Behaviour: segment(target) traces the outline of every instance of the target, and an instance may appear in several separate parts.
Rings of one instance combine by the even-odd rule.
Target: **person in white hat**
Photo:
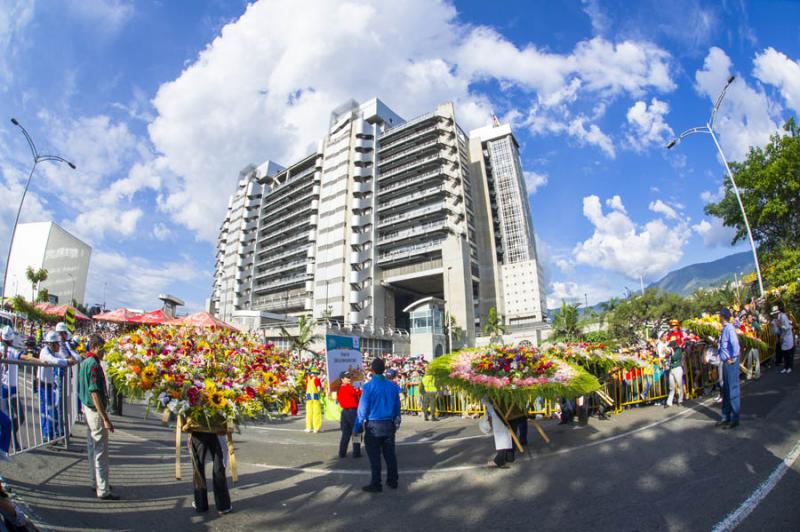
[[[20,447],[18,436],[19,424],[24,421],[24,409],[20,408],[18,404],[17,390],[18,376],[18,366],[15,364],[6,364],[2,373],[2,401],[0,405],[0,410],[7,413],[11,418],[13,426],[13,437],[15,442],[16,448]],[[0,356],[6,360],[26,360],[32,358],[12,346],[17,335],[12,326],[5,326],[0,334],[0,339],[2,347],[0,351]]]
[[[774,305],[771,310],[772,320],[770,324],[770,329],[778,338],[776,346],[776,367],[783,360],[784,367],[780,373],[788,374],[792,372],[793,368],[794,350],[794,339],[791,322],[786,314],[779,305]]]
[[[59,354],[61,339],[58,333],[50,330],[44,337],[44,346],[40,352],[39,361],[48,364],[39,367],[37,376],[39,383],[39,396],[42,432],[43,440],[53,439],[61,435],[63,429],[60,425],[61,409],[60,405],[59,378],[54,370],[77,364],[77,360],[73,358],[62,358]]]

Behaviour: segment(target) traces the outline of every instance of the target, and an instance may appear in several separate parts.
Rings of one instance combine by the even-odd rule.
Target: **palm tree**
[[[314,335],[314,329],[316,325],[316,321],[305,316],[301,316],[297,322],[298,332],[296,335],[291,334],[285,327],[281,326],[281,336],[289,341],[289,347],[290,351],[295,352],[300,355],[304,352],[308,352],[312,354],[317,354],[308,347],[321,337]]]
[[[35,271],[32,266],[28,266],[26,270],[26,276],[27,280],[31,283],[32,289],[32,293],[31,302],[34,303],[36,302],[36,295],[39,291],[39,286],[41,282],[45,281],[48,277],[48,273],[47,269],[41,268]]]
[[[581,335],[581,328],[579,324],[578,309],[581,305],[580,303],[572,304],[568,304],[562,300],[562,305],[558,313],[553,322],[554,338],[561,338],[570,341],[577,340]]]
[[[464,336],[464,331],[457,324],[456,320],[454,316],[450,315],[448,320],[445,324],[445,336],[449,338],[452,337],[452,343],[455,345],[460,345],[461,341]],[[453,345],[448,345],[448,352],[453,352]]]
[[[483,334],[490,336],[490,343],[494,343],[498,337],[501,338],[506,331],[503,321],[503,317],[499,316],[495,307],[491,307],[490,309],[483,328]]]

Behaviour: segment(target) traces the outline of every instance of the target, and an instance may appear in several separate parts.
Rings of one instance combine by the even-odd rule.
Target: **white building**
[[[431,112],[406,122],[378,99],[360,105],[352,100],[332,111],[329,130],[316,152],[285,168],[269,162],[243,170],[220,233],[211,308],[222,320],[232,320],[236,311],[264,311],[293,316],[306,315],[383,331],[410,328],[407,308],[423,298],[439,298],[458,327],[464,332],[464,342],[471,345],[490,308],[494,306],[512,328],[542,325],[544,318],[543,288],[527,194],[516,140],[509,126],[481,129],[468,136],[458,125],[454,104],[444,103]]]
[[[58,297],[58,304],[69,304],[73,299],[83,305],[91,253],[91,247],[52,222],[18,224],[11,252],[6,285],[4,289],[4,297],[24,296],[27,300],[31,298],[33,288],[25,275],[27,268],[31,267],[35,270],[42,268],[47,269],[48,277],[39,288],[48,290],[49,294]]]

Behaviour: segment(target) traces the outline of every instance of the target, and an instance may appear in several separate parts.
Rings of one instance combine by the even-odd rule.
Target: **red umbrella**
[[[35,306],[37,308],[46,314],[63,318],[69,305],[52,305],[48,303],[39,303]],[[73,307],[76,319],[85,321],[89,321],[92,319]]]
[[[178,325],[183,325],[199,327],[218,328],[227,329],[235,331],[239,331],[235,327],[213,316],[207,312],[201,311],[173,321],[172,323]]]
[[[125,308],[121,308],[116,310],[95,315],[93,318],[98,321],[103,321],[115,323],[125,323],[129,321],[129,319],[136,315]]]
[[[162,324],[170,322],[171,318],[165,314],[161,309],[129,317],[127,321],[131,323],[152,324]]]

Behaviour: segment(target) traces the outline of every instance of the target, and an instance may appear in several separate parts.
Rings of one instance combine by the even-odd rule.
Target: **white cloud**
[[[534,171],[523,171],[524,176],[526,188],[528,195],[534,194],[539,187],[545,186],[548,182],[548,174],[539,173]]]
[[[150,135],[165,168],[178,177],[165,181],[167,191],[159,205],[177,221],[193,230],[204,240],[214,241],[226,204],[218,199],[230,196],[241,167],[270,158],[286,165],[311,152],[323,135],[329,110],[350,98],[362,101],[377,96],[407,119],[431,110],[439,103],[454,100],[459,121],[467,129],[487,123],[493,104],[473,87],[482,80],[496,80],[504,90],[514,86],[530,96],[521,109],[541,106],[547,114],[542,133],[570,135],[583,144],[597,146],[610,157],[615,157],[614,141],[591,118],[560,108],[585,95],[593,97],[595,111],[604,109],[605,101],[624,95],[638,97],[649,90],[671,91],[675,86],[669,74],[670,54],[650,43],[630,40],[616,43],[600,38],[579,42],[570,53],[553,53],[529,44],[519,47],[491,28],[460,24],[454,5],[443,1],[413,0],[406,2],[281,2],[264,0],[251,4],[241,18],[225,26],[219,35],[175,80],[161,85],[153,101],[158,116],[149,126]],[[530,127],[536,133],[535,112],[528,111]]]
[[[594,227],[594,233],[590,238],[577,244],[572,252],[576,262],[620,273],[631,278],[646,277],[655,277],[665,272],[682,258],[683,248],[692,233],[684,220],[671,225],[660,218],[652,220],[641,226],[636,225],[624,211],[613,209],[605,215],[599,197],[593,195],[583,198],[583,213]]]
[[[114,309],[123,306],[150,310],[161,306],[157,298],[159,293],[163,293],[177,282],[190,282],[205,277],[210,277],[211,273],[200,270],[193,261],[184,258],[179,260],[158,263],[141,258],[127,255],[122,253],[96,250],[92,254],[87,291],[87,300],[93,302],[101,302],[105,283],[107,306]],[[179,292],[178,297],[184,297]]]
[[[770,135],[778,130],[778,125],[772,117],[777,111],[767,97],[763,90],[751,88],[744,79],[736,79],[730,87],[716,117],[715,127],[719,132],[720,141],[728,159],[734,161],[742,161],[752,146],[762,146],[768,142]],[[703,69],[695,72],[696,88],[701,95],[707,96],[713,105],[732,72],[732,62],[724,51],[716,47],[712,47],[704,61]]]
[[[615,195],[605,201],[606,205],[611,209],[619,211],[623,213],[627,213],[623,203],[619,195]]]
[[[667,219],[676,220],[680,219],[678,212],[671,206],[659,199],[649,203],[649,209],[654,212],[662,215],[666,217]]]
[[[800,62],[792,60],[784,54],[770,47],[755,57],[753,75],[761,81],[778,87],[788,106],[800,114]]]
[[[609,299],[615,293],[607,282],[599,279],[592,279],[591,282],[557,281],[552,283],[548,286],[547,301],[547,308],[554,309],[561,307],[562,301],[573,304],[580,303],[581,307],[585,307],[587,299],[590,306]]]
[[[173,233],[165,224],[161,223],[154,224],[152,233],[155,238],[162,241],[166,240],[172,237]]]
[[[122,209],[103,206],[79,213],[74,220],[66,220],[62,222],[65,228],[77,236],[90,243],[103,239],[109,234],[127,237],[131,236],[136,232],[137,224],[145,212],[138,208]]]
[[[722,200],[725,196],[726,189],[724,185],[720,185],[716,191],[708,191],[708,190],[701,192],[700,197],[703,202],[707,204],[710,203],[717,203]]]
[[[0,5],[0,91],[5,92],[13,78],[12,61],[26,44],[24,36],[24,30],[33,19],[35,10],[35,2],[31,0],[1,0]]]
[[[574,273],[574,266],[572,262],[568,259],[564,258],[559,258],[554,261],[556,265],[563,273],[568,274]]]
[[[73,16],[100,32],[109,33],[115,33],[130,19],[134,12],[134,7],[132,3],[122,0],[67,0],[66,4],[69,11]]]
[[[698,224],[692,225],[692,229],[701,236],[706,247],[711,248],[722,246],[730,246],[735,235],[735,228],[731,227],[727,227],[723,225],[721,219],[716,217],[710,217],[710,222],[706,219],[700,221]]]
[[[628,143],[635,151],[641,151],[651,146],[655,145],[663,148],[668,139],[674,135],[673,131],[664,120],[664,116],[669,112],[668,104],[654,97],[648,105],[645,101],[639,100],[627,111],[626,118],[631,130],[627,136]]]

